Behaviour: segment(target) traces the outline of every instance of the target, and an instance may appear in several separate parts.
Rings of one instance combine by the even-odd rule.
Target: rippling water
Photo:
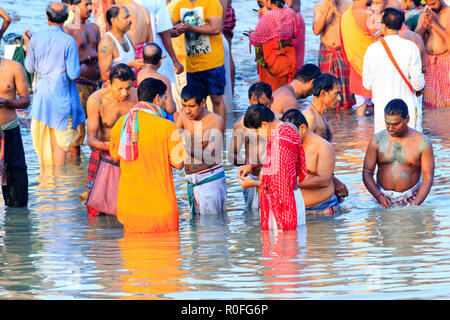
[[[337,156],[336,175],[347,184],[351,195],[344,202],[344,214],[336,217],[308,218],[306,228],[282,233],[275,236],[260,230],[258,213],[244,211],[241,189],[236,181],[236,167],[225,165],[228,184],[228,208],[226,216],[207,220],[191,220],[183,174],[175,173],[180,214],[180,228],[178,232],[150,235],[124,235],[120,225],[113,216],[89,218],[78,195],[84,191],[89,149],[84,145],[80,164],[70,165],[56,173],[40,174],[29,131],[25,125],[22,129],[30,184],[29,211],[7,209],[0,217],[0,298],[49,299],[134,299],[138,298],[161,299],[346,299],[429,299],[450,298],[450,229],[449,188],[450,158],[449,109],[424,109],[424,131],[432,139],[436,160],[435,180],[430,194],[424,204],[418,208],[383,209],[378,206],[365,189],[361,179],[361,172],[365,149],[373,129],[373,117],[358,119],[349,111],[341,113],[329,112],[328,117],[334,132],[334,144]],[[242,32],[256,25],[257,15],[251,9],[256,7],[256,1],[233,0],[238,22],[232,48],[237,67],[234,114],[228,118],[227,129],[246,111],[248,86],[257,80],[255,63]],[[45,27],[45,1],[20,1],[2,0],[2,7],[13,16],[20,16],[20,21],[13,22],[8,31],[21,33],[27,28],[34,30]],[[319,40],[311,31],[313,1],[304,1],[302,10],[307,23],[306,62],[317,63]]]

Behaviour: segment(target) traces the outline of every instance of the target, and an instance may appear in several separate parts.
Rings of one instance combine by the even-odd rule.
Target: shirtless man
[[[328,73],[338,78],[341,82],[342,100],[339,104],[337,109],[349,108],[353,106],[355,101],[349,86],[350,69],[346,61],[344,53],[341,47],[340,32],[340,20],[342,13],[350,7],[353,2],[346,0],[323,0],[315,5],[314,12],[313,31],[315,35],[320,35],[321,43],[318,61],[322,73]]]
[[[107,10],[106,17],[108,23],[110,27],[110,31],[106,33],[101,40],[98,47],[98,51],[99,67],[102,81],[106,82],[109,78],[109,73],[112,66],[119,63],[124,63],[133,68],[142,68],[143,64],[142,59],[136,59],[135,53],[131,39],[126,33],[131,29],[131,21],[128,9],[120,5],[113,5]]]
[[[124,64],[119,64],[111,67],[110,78],[108,82],[108,87],[97,91],[88,98],[87,105],[88,118],[87,129],[87,143],[91,149],[91,154],[87,177],[88,185],[88,191],[93,181],[97,168],[100,155],[104,154],[109,155],[109,148],[110,132],[116,122],[121,116],[126,114],[138,101],[136,88],[132,88],[132,84],[135,78],[134,73],[130,67]],[[88,212],[95,215],[95,210],[91,212],[92,209]]]
[[[165,105],[165,111],[169,114],[173,114],[176,110],[176,105],[172,95],[171,84],[169,78],[161,74],[157,71],[160,67],[162,63],[162,49],[155,43],[149,43],[144,47],[143,52],[143,56],[144,66],[138,74],[137,79],[139,85],[144,79],[149,78],[153,78],[158,79],[164,82],[167,87],[167,101]]]
[[[74,18],[65,26],[64,31],[75,38],[78,46],[78,51],[80,63],[80,75],[76,82],[81,101],[85,114],[87,114],[86,106],[88,97],[99,88],[100,74],[98,64],[97,48],[100,41],[100,31],[98,26],[94,23],[90,23],[88,20],[92,12],[92,0],[72,0],[71,10],[74,12]],[[72,147],[71,154],[77,157],[80,153],[80,147],[84,140],[86,134],[85,129],[85,124],[84,122],[79,125],[80,129],[78,136]]]
[[[146,8],[138,4],[133,0],[115,0],[115,4],[122,5],[127,8],[130,14],[131,23],[131,27],[127,34],[129,35],[134,46],[135,53],[137,59],[141,59],[143,50],[145,44],[153,42],[153,33],[149,14]]]
[[[331,109],[336,108],[341,98],[340,88],[340,84],[338,79],[328,74],[322,74],[313,82],[313,99],[310,106],[302,112],[307,120],[309,129],[316,134],[323,138],[328,142],[332,142],[332,133],[330,125],[324,115],[325,111]],[[348,196],[348,191],[345,185],[340,180],[335,177],[333,177],[335,185],[335,192],[340,202],[344,197]]]
[[[206,101],[207,93],[199,86],[192,84],[188,84],[182,90],[181,94],[183,110],[176,122],[176,127],[181,130],[184,137],[185,148],[189,156],[185,161],[185,169],[188,188],[188,197],[193,215],[198,214],[215,214],[219,215],[225,213],[227,195],[225,175],[222,163],[222,156],[223,136],[225,128],[224,120],[217,114],[209,112],[206,107]]]
[[[12,20],[11,19],[7,13],[0,7],[0,16],[3,20],[3,23],[0,29],[0,42],[1,44],[1,39],[4,33],[8,27]]]
[[[273,92],[273,102],[271,108],[274,113],[278,113],[280,116],[289,109],[298,108],[298,99],[303,99],[311,95],[314,80],[321,74],[320,68],[313,64],[305,64],[295,75],[293,81],[279,88]]]
[[[425,76],[424,105],[435,107],[437,106],[444,107],[450,106],[450,79],[448,75],[450,67],[450,7],[442,0],[426,0],[426,6],[419,19],[417,27],[415,31],[423,38],[428,55],[427,58],[427,68]]]
[[[20,109],[27,108],[30,104],[30,96],[24,69],[18,62],[0,58],[0,139],[3,146],[3,155],[0,151],[0,162],[4,170],[0,170],[0,176],[2,184],[3,197],[6,206],[11,207],[26,207],[28,200],[28,179],[24,151],[16,109]]]
[[[262,164],[265,150],[266,141],[261,138],[258,139],[253,130],[250,130],[244,126],[244,116],[239,121],[234,124],[232,139],[228,153],[228,161],[236,166],[239,166],[247,164]],[[258,82],[249,87],[248,93],[250,106],[258,104],[261,104],[271,108],[272,100],[272,90],[270,85],[264,82]],[[243,184],[243,191],[246,209],[259,209],[259,196],[256,187],[248,187]],[[261,167],[255,167],[249,174],[250,179],[257,180],[260,172]],[[242,158],[239,154],[243,144],[245,147],[245,158]],[[281,115],[276,114],[277,117],[281,117]]]
[[[368,190],[376,199],[381,206],[389,208],[393,205],[405,205],[410,204],[419,205],[425,200],[432,186],[434,174],[434,159],[432,145],[426,136],[413,129],[409,128],[407,124],[409,120],[408,108],[405,102],[400,99],[394,99],[388,103],[384,110],[385,116],[386,129],[373,136],[369,142],[365,156],[362,176],[364,184]],[[374,175],[376,166],[378,167],[377,174],[377,182],[375,182]]]
[[[335,151],[330,143],[314,133],[308,128],[308,124],[306,119],[300,111],[296,109],[290,109],[282,116],[281,121],[286,122],[291,122],[298,128],[303,148],[305,152],[307,175],[303,181],[298,185],[302,193],[303,199],[305,204],[306,214],[322,214],[331,215],[338,210],[339,201],[335,194],[335,190],[333,180],[333,174],[335,163]]]

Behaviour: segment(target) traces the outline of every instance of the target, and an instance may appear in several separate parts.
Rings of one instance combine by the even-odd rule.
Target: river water
[[[450,192],[449,109],[424,109],[424,131],[432,141],[436,159],[435,181],[430,194],[422,206],[387,210],[379,207],[365,189],[361,177],[364,152],[373,129],[373,116],[357,119],[351,111],[328,113],[333,132],[337,158],[336,175],[349,187],[350,195],[343,203],[344,213],[338,217],[307,218],[306,227],[276,235],[260,231],[258,212],[244,212],[242,192],[236,180],[237,168],[225,164],[228,187],[228,207],[226,215],[212,220],[191,220],[183,173],[175,173],[180,216],[180,227],[178,232],[149,235],[124,235],[121,226],[113,216],[89,217],[78,195],[84,191],[89,151],[85,145],[82,149],[81,163],[68,166],[60,172],[41,174],[27,124],[22,126],[22,130],[30,183],[29,210],[5,210],[0,215],[0,299],[285,299],[450,299]],[[233,115],[228,117],[227,128],[232,128],[233,122],[240,118],[247,108],[247,92],[249,85],[257,80],[254,58],[249,52],[248,39],[241,34],[257,24],[256,1],[234,0],[237,22],[232,48],[237,68],[236,88]],[[21,19],[13,22],[8,31],[22,33],[26,28],[37,30],[45,25],[45,3],[37,0],[23,1],[2,0],[2,7],[12,16]],[[306,62],[317,63],[319,40],[311,31],[313,1],[304,1],[302,9],[307,25]]]

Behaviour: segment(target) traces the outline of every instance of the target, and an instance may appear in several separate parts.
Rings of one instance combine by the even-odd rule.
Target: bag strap
[[[380,41],[394,66],[397,70],[400,75],[409,88],[413,94],[417,94],[416,93],[412,86],[407,79],[401,70],[393,56],[392,53],[385,40],[382,36],[380,39]]]

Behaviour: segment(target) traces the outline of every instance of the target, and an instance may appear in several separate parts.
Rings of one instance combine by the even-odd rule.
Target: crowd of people
[[[3,194],[7,207],[22,207],[28,204],[28,180],[23,146],[16,110],[30,106],[30,96],[25,71],[36,74],[31,109],[31,135],[41,169],[64,166],[69,158],[78,158],[85,136],[91,151],[88,168],[85,198],[88,215],[114,214],[127,232],[156,232],[177,230],[179,214],[172,169],[184,170],[190,207],[193,215],[218,215],[226,212],[227,184],[223,163],[224,131],[235,81],[235,68],[231,48],[236,18],[231,0],[64,0],[49,4],[46,10],[48,26],[43,32],[26,30],[23,35],[26,51],[25,65],[4,58],[0,59],[0,165]],[[247,34],[254,51],[259,80],[248,89],[249,107],[244,116],[235,123],[228,152],[228,161],[238,167],[238,182],[242,186],[245,209],[260,210],[262,229],[290,230],[304,223],[305,214],[334,215],[349,192],[345,184],[334,175],[336,157],[332,143],[333,133],[326,116],[326,110],[354,108],[356,116],[366,116],[368,106],[374,110],[374,134],[367,147],[362,176],[366,188],[382,207],[423,203],[431,188],[434,174],[434,156],[431,142],[422,132],[422,106],[448,107],[450,103],[450,9],[444,0],[403,1],[373,0],[323,0],[316,3],[314,9],[313,31],[321,40],[317,65],[305,62],[305,23],[300,10],[300,0],[258,0],[258,25]],[[11,20],[5,11],[0,10],[4,22],[0,31],[0,38]],[[301,109],[298,101],[313,95],[308,107]]]

